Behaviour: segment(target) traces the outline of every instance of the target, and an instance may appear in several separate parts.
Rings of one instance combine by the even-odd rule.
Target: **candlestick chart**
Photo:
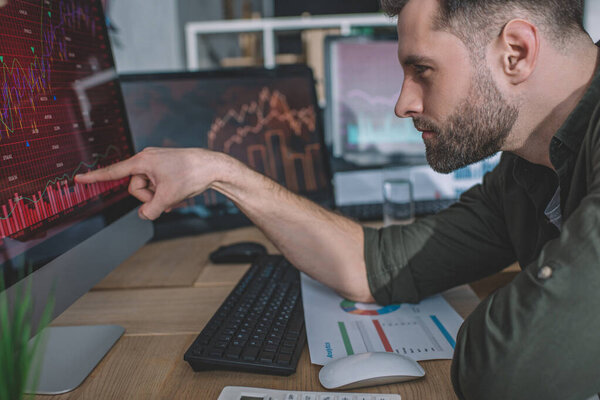
[[[108,203],[126,195],[127,180],[89,185],[74,184],[75,174],[110,165],[131,155],[133,151],[127,138],[124,115],[118,100],[118,88],[114,80],[116,76],[97,2],[68,0],[13,0],[0,9],[0,142],[0,246],[8,238],[22,241],[77,218],[81,218]]]

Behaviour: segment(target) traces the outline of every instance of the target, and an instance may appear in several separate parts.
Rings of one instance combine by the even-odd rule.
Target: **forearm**
[[[363,232],[360,225],[344,217],[328,211],[314,203],[289,191],[268,178],[246,167],[237,161],[228,157],[211,187],[229,197],[273,242],[286,258],[302,271],[332,288],[345,297],[353,300],[372,301],[367,281],[364,257]]]

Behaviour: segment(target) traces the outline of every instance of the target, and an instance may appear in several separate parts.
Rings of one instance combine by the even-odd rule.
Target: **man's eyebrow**
[[[414,55],[410,55],[401,60],[400,61],[403,66],[408,66],[424,64],[434,64],[434,60],[430,58],[425,56]]]

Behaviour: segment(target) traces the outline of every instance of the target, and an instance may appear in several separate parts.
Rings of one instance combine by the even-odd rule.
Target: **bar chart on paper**
[[[398,304],[385,306],[357,303],[345,300],[326,287],[304,275],[302,275],[302,288],[309,349],[312,363],[323,365],[334,359],[349,355],[367,352],[394,352],[411,357],[416,360],[451,359],[455,345],[456,335],[463,320],[441,296],[435,296],[424,300],[418,304]]]

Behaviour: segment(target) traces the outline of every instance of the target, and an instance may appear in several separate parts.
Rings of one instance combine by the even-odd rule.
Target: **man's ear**
[[[534,70],[537,62],[540,44],[539,32],[535,25],[525,20],[519,19],[515,19],[508,22],[504,27],[500,35],[497,39],[497,44],[496,49],[501,57],[501,69],[510,84],[517,85],[527,80]]]

